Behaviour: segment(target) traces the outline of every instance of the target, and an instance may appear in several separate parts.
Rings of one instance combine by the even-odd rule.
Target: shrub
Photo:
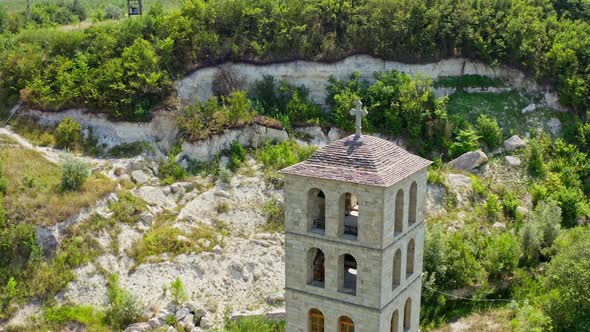
[[[480,138],[473,129],[469,128],[468,129],[460,130],[459,131],[449,149],[450,157],[457,157],[467,152],[475,150],[479,148],[479,143],[478,141]]]
[[[511,320],[510,324],[514,332],[537,332],[552,331],[552,322],[551,318],[543,313],[543,311],[530,305],[527,300],[521,306],[517,306],[515,316],[515,318]]]
[[[109,277],[108,284],[108,295],[110,302],[110,307],[106,310],[105,317],[105,322],[110,326],[117,329],[124,329],[129,325],[135,322],[140,315],[140,309],[136,299],[124,289],[119,286],[119,280],[118,275],[114,274]]]
[[[105,7],[104,12],[104,18],[107,19],[119,20],[122,16],[122,11],[120,7],[115,5],[110,4]]]
[[[66,117],[60,122],[55,131],[57,143],[59,147],[66,148],[73,148],[75,144],[79,143],[81,140],[81,129],[80,124],[75,121],[70,117]]]
[[[62,163],[62,173],[61,190],[77,190],[85,182],[89,175],[90,170],[90,166],[85,162],[79,159],[75,158],[71,156],[67,156]]]
[[[266,223],[264,229],[268,231],[280,232],[284,230],[284,224],[285,220],[284,211],[284,204],[274,199],[266,201],[263,206],[263,210],[267,215],[266,219]]]
[[[216,210],[218,214],[227,213],[230,209],[230,208],[229,204],[225,201],[220,201],[222,202],[218,202],[216,206]]]
[[[519,203],[518,198],[517,198],[515,193],[511,191],[507,191],[504,195],[502,199],[502,205],[505,217],[512,218],[512,219],[516,218],[516,214]]]
[[[185,179],[188,175],[186,170],[176,162],[176,155],[180,152],[178,147],[168,153],[167,159],[161,162],[159,169],[159,176],[163,185],[168,185],[181,180]]]
[[[230,183],[232,178],[233,174],[230,169],[224,168],[220,168],[218,173],[219,177],[220,180],[224,183]]]
[[[173,302],[175,305],[179,305],[187,301],[189,298],[188,294],[187,294],[183,283],[179,276],[173,281],[172,281],[168,287],[168,291],[169,289]]]
[[[501,207],[498,201],[498,196],[494,194],[490,193],[488,197],[487,201],[484,207],[487,216],[492,219],[497,217],[500,211],[501,211]]]
[[[243,146],[237,141],[233,141],[230,146],[229,153],[229,159],[228,168],[233,172],[234,172],[239,168],[241,164],[246,158],[246,152]]]
[[[525,224],[522,228],[520,232],[521,244],[522,252],[526,261],[534,260],[533,261],[537,259],[541,248],[541,240],[540,236],[539,231],[535,223],[530,222]]]
[[[502,137],[502,133],[497,121],[493,118],[489,117],[484,114],[482,114],[478,117],[476,126],[477,134],[480,138],[480,140],[488,146],[488,148],[492,149],[496,147],[500,144]]]
[[[278,332],[285,331],[285,321],[278,321],[268,320],[262,317],[247,317],[236,320],[227,320],[225,327],[225,331],[230,332],[240,332],[244,331],[253,332]]]
[[[256,158],[263,163],[265,167],[272,170],[276,170],[284,168],[307,159],[314,152],[316,148],[312,146],[305,147],[299,146],[294,140],[290,140],[276,145],[267,144],[257,151]]]
[[[520,256],[519,243],[517,236],[511,234],[511,233],[506,232],[499,235],[495,235],[491,237],[490,242],[486,247],[483,255],[482,264],[491,277],[498,278],[511,273],[516,268]]]
[[[533,221],[537,224],[541,235],[541,246],[544,248],[550,248],[553,244],[554,240],[560,235],[561,209],[554,200],[548,202],[542,202],[538,204],[533,213],[532,216]]]
[[[133,224],[139,221],[141,217],[141,213],[147,210],[147,203],[140,198],[132,194],[131,192],[126,191],[119,194],[119,199],[115,202],[111,202],[109,205],[110,210],[114,213],[112,218],[120,222],[129,224]]]
[[[48,132],[44,132],[40,135],[39,140],[39,145],[42,146],[54,146],[56,143],[56,139],[54,135]]]
[[[528,157],[528,170],[531,175],[541,178],[545,178],[547,171],[543,160],[542,149],[539,143],[534,139],[530,144],[529,152]]]
[[[252,105],[245,91],[233,91],[226,97],[222,97],[223,102],[226,109],[227,116],[229,124],[234,127],[243,125],[251,123],[254,119],[256,114],[253,112]]]

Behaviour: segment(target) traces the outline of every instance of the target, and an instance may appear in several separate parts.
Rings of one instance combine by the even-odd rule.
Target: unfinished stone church
[[[286,314],[288,332],[329,332],[418,331],[421,288],[421,279],[424,233],[424,205],[427,175],[426,169],[431,162],[408,152],[393,143],[376,137],[360,134],[360,121],[357,121],[357,134],[334,142],[319,150],[306,161],[282,170],[285,175],[286,257]]]

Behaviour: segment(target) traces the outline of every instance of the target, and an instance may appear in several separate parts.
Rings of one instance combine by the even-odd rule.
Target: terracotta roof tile
[[[412,154],[392,142],[372,136],[363,135],[357,139],[352,135],[336,141],[318,150],[307,160],[282,170],[281,173],[309,177],[356,183],[374,186],[388,187],[431,164],[431,161]]]

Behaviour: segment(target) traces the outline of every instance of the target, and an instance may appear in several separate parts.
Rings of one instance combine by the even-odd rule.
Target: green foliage
[[[438,78],[435,82],[435,87],[452,87],[456,88],[461,89],[469,87],[479,87],[483,88],[490,87],[500,87],[505,85],[505,83],[502,79],[479,75],[468,74],[461,76],[452,76],[442,77]]]
[[[181,132],[186,139],[190,141],[195,141],[203,139],[207,137],[211,134],[222,132],[226,127],[240,127],[249,124],[253,122],[256,114],[252,108],[252,104],[244,91],[233,91],[227,96],[223,96],[221,102],[216,97],[212,97],[208,99],[203,103],[197,100],[194,105],[190,105],[183,108],[177,120],[177,123]]]
[[[452,143],[449,148],[449,154],[453,157],[457,157],[467,152],[475,150],[479,148],[479,140],[480,138],[474,130],[470,128],[462,129],[458,131]]]
[[[515,309],[515,318],[511,320],[510,324],[514,332],[537,332],[552,331],[552,321],[550,317],[546,315],[543,311],[530,305],[526,300],[522,305],[517,305]]]
[[[538,258],[541,247],[541,240],[540,233],[538,229],[537,224],[528,222],[522,228],[520,232],[521,244],[521,249],[525,260],[530,261],[534,261]]]
[[[492,278],[499,278],[511,274],[517,266],[520,254],[518,237],[507,232],[499,235],[495,235],[490,238],[489,243],[485,248],[482,261],[482,265]]]
[[[556,253],[547,267],[546,281],[549,297],[546,304],[548,307],[546,312],[552,319],[556,330],[563,331],[582,331],[590,328],[590,273],[590,230],[586,227],[579,227],[563,232],[556,240],[553,249]]]
[[[224,331],[229,332],[284,332],[286,328],[285,321],[276,321],[268,320],[262,317],[246,317],[236,320],[227,320],[226,322]]]
[[[137,223],[140,219],[143,212],[147,210],[147,203],[140,198],[127,191],[119,192],[119,200],[109,203],[109,208],[113,213],[112,218],[117,221],[123,223],[132,224]]]
[[[284,211],[284,204],[275,199],[271,199],[264,203],[263,210],[266,214],[266,223],[264,227],[265,231],[276,232],[282,232],[284,229],[285,220]]]
[[[255,83],[252,92],[253,98],[259,107],[259,114],[270,116],[281,120],[282,125],[288,128],[291,124],[300,125],[319,124],[325,117],[319,105],[313,102],[309,95],[309,90],[302,86],[295,86],[285,81],[277,81],[274,77],[266,75],[260,80]]]
[[[188,174],[186,170],[176,162],[176,157],[180,152],[180,148],[176,147],[169,152],[167,158],[160,163],[159,172],[159,176],[163,185],[168,185],[176,182],[181,181],[186,178]]]
[[[189,299],[188,294],[187,294],[183,283],[179,276],[173,281],[171,282],[168,288],[172,297],[173,303],[177,305],[179,305],[185,302]]]
[[[498,197],[496,194],[490,193],[484,207],[484,209],[488,218],[492,219],[496,218],[502,209],[502,208],[499,202]]]
[[[482,142],[486,144],[488,148],[492,149],[496,147],[501,143],[502,137],[502,133],[497,121],[493,118],[489,117],[483,114],[478,117],[476,125],[477,134]]]
[[[234,141],[230,144],[229,155],[229,159],[228,168],[233,172],[235,172],[240,166],[245,159],[246,157],[246,152],[244,148],[239,142],[240,141]]]
[[[515,219],[517,216],[517,209],[519,205],[519,202],[517,197],[515,193],[511,191],[507,191],[509,192],[504,193],[502,200],[502,204],[504,215],[508,218]]]
[[[293,139],[288,141],[274,145],[270,144],[266,144],[256,152],[256,159],[261,162],[262,162],[265,167],[270,170],[278,170],[292,165],[307,159],[314,152],[316,148],[312,146],[299,146]]]
[[[62,170],[61,190],[67,190],[74,191],[79,189],[89,176],[90,168],[89,164],[77,158],[70,156],[66,156],[63,161],[61,166]]]
[[[367,104],[369,113],[363,120],[363,129],[369,132],[377,130],[389,134],[406,136],[414,142],[415,146],[425,153],[446,145],[450,135],[450,129],[447,118],[446,108],[447,98],[436,99],[432,90],[432,81],[419,76],[413,77],[409,75],[392,70],[392,71],[376,74],[376,81],[373,85],[361,79],[359,73],[354,73],[349,80],[339,81],[330,77],[327,102],[332,108],[332,120],[336,126],[349,131],[354,131],[354,117],[350,116],[349,112],[355,101],[359,99]]]
[[[70,322],[78,322],[85,325],[90,329],[102,327],[102,321],[104,317],[104,313],[92,307],[92,306],[77,305],[75,306],[59,306],[46,308],[43,314],[43,319],[49,326],[60,327]]]
[[[219,179],[224,183],[230,183],[233,176],[233,172],[230,170],[226,168],[220,168],[218,172]]]
[[[561,209],[553,200],[548,202],[541,202],[536,208],[532,215],[532,220],[537,226],[538,230],[540,233],[541,247],[547,249],[551,247],[555,239],[559,236],[561,229],[560,230],[561,216]]]
[[[139,141],[141,142],[125,143],[115,146],[108,151],[108,155],[115,158],[128,158],[143,154],[147,152],[150,153],[154,153],[155,149],[151,142],[144,141]]]
[[[56,138],[58,146],[64,148],[72,148],[73,146],[81,141],[81,129],[80,124],[75,121],[69,117],[65,117],[59,124],[56,129]]]
[[[546,169],[543,158],[542,149],[540,145],[536,141],[532,141],[530,144],[528,159],[528,170],[531,175],[542,178],[546,176]]]
[[[106,310],[104,319],[107,325],[117,329],[123,329],[137,320],[140,316],[140,309],[136,299],[123,288],[120,287],[118,275],[113,274],[109,276],[108,285],[108,294],[110,305],[108,309]]]

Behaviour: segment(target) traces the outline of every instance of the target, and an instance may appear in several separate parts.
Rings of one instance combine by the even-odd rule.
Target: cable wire
[[[437,290],[424,285],[423,286],[423,287],[437,293],[452,297],[458,299],[471,301],[480,302],[511,302],[514,300],[510,299],[477,299],[461,297],[459,296]]]

